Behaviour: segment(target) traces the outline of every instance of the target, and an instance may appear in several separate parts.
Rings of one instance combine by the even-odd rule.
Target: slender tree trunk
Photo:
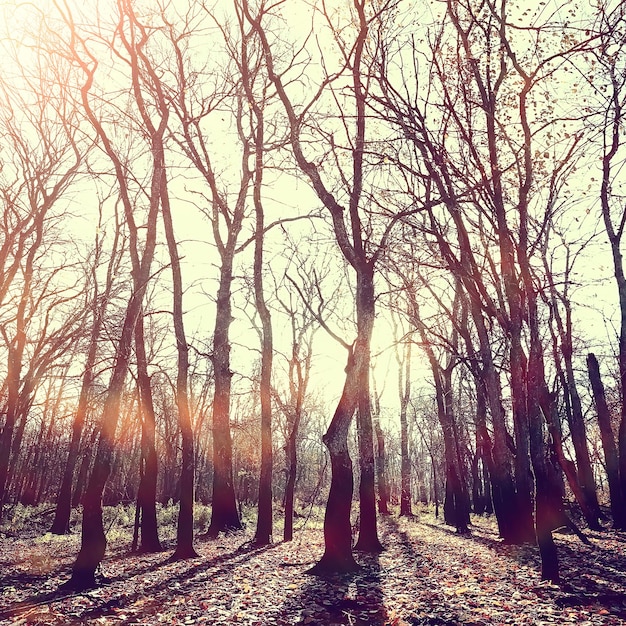
[[[622,78],[615,75],[616,66],[611,66],[610,71],[612,87],[609,92],[609,109],[607,113],[607,124],[604,130],[605,150],[602,160],[602,179],[600,193],[601,206],[603,218],[612,253],[613,271],[618,294],[620,315],[620,329],[618,341],[618,359],[620,404],[620,417],[617,446],[619,486],[620,490],[618,510],[619,521],[613,520],[622,529],[626,528],[626,514],[622,511],[626,506],[626,279],[622,249],[622,240],[624,229],[624,207],[621,208],[621,218],[615,219],[616,225],[613,224],[612,203],[616,201],[612,193],[614,169],[622,166],[614,162],[622,146],[622,132],[624,121],[624,112],[623,97],[620,92],[623,86]]]
[[[96,240],[96,252],[91,275],[93,285],[91,330],[87,354],[76,411],[72,425],[72,430],[67,458],[56,504],[55,515],[50,532],[57,534],[64,534],[68,532],[72,504],[72,486],[87,414],[89,401],[95,376],[94,370],[96,362],[98,343],[107,309],[113,285],[113,279],[118,259],[117,255],[119,234],[116,229],[110,258],[107,269],[106,280],[103,293],[99,293],[98,282],[96,271],[102,250],[102,242],[99,236]]]
[[[87,413],[89,394],[93,383],[97,349],[97,340],[100,332],[102,315],[94,312],[90,341],[77,408],[72,425],[72,431],[67,459],[57,499],[54,519],[50,531],[51,533],[61,535],[69,532],[69,525],[72,502],[72,486],[75,468],[78,459],[81,439]]]
[[[297,427],[295,419],[289,432],[286,446],[287,468],[287,474],[284,499],[285,503],[284,523],[283,536],[284,541],[291,541],[293,537],[294,500],[297,471]]]
[[[297,473],[297,459],[298,433],[303,411],[303,404],[306,385],[308,381],[308,375],[311,351],[308,351],[305,363],[307,375],[303,373],[302,363],[299,354],[299,347],[296,341],[296,334],[293,330],[293,338],[292,355],[289,365],[290,395],[293,411],[289,426],[289,431],[286,446],[287,468],[287,477],[285,489],[285,505],[284,528],[283,536],[285,541],[292,541],[293,535],[294,498]]]
[[[407,412],[410,399],[411,384],[410,377],[411,368],[410,364],[411,358],[411,343],[408,342],[405,349],[404,358],[405,359],[403,376],[399,374],[400,416],[400,442],[401,464],[401,483],[400,506],[400,516],[413,517],[411,501],[411,465],[409,453],[409,438],[407,418]],[[403,368],[400,362],[398,367]]]
[[[173,321],[177,352],[176,404],[178,411],[178,419],[181,436],[181,451],[182,459],[179,486],[179,512],[177,528],[177,544],[172,559],[184,559],[198,556],[193,546],[193,517],[195,474],[195,458],[193,428],[189,404],[188,390],[189,350],[184,327],[183,294],[182,272],[170,205],[166,173],[163,169],[160,188],[161,210],[172,272],[173,298]]]
[[[389,490],[386,477],[386,465],[385,440],[384,433],[380,425],[380,419],[378,411],[374,420],[374,430],[376,438],[376,454],[375,461],[378,490],[378,510],[381,515],[391,515],[388,507],[389,501]]]
[[[569,259],[569,249],[566,248],[566,270],[564,281],[563,293],[558,294],[547,258],[547,251],[543,253],[545,273],[550,287],[550,300],[552,317],[555,323],[552,331],[554,360],[563,391],[565,411],[575,455],[577,468],[572,468],[562,452],[558,450],[559,460],[578,501],[589,528],[600,531],[601,527],[599,520],[602,516],[597,497],[595,482],[589,452],[582,405],[576,382],[573,363],[572,322],[572,309],[568,294],[569,274],[571,266]],[[560,312],[559,304],[563,304],[564,316]],[[575,475],[577,484],[572,483]],[[565,368],[561,365],[560,354]]]
[[[155,415],[152,391],[148,368],[145,346],[144,328],[142,312],[135,325],[135,349],[137,361],[137,378],[140,398],[139,407],[139,413],[141,421],[141,443],[140,476],[137,499],[137,506],[140,524],[140,544],[139,548],[141,552],[157,552],[162,549],[158,534],[156,508],[156,495],[158,466],[155,439]]]
[[[357,373],[358,401],[357,426],[359,430],[359,456],[360,472],[359,495],[359,535],[354,549],[369,552],[380,552],[383,548],[378,538],[376,509],[374,448],[370,388],[370,346],[375,314],[375,303],[373,277],[373,268],[369,265],[357,269],[357,325],[360,345],[362,352]]]
[[[259,481],[257,526],[254,541],[256,545],[263,546],[271,543],[273,526],[273,502],[272,483],[273,461],[271,381],[273,358],[273,335],[271,315],[265,300],[263,278],[264,246],[264,209],[261,195],[264,165],[264,124],[263,113],[253,97],[251,85],[246,80],[248,100],[253,110],[256,122],[255,137],[255,173],[253,187],[253,199],[255,210],[255,241],[253,269],[254,292],[256,307],[261,323],[261,369],[259,386],[261,419],[261,464]],[[243,74],[247,76],[247,68]],[[247,60],[247,53],[243,55]]]

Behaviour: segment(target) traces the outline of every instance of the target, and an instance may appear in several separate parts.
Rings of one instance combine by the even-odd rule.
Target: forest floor
[[[102,567],[106,582],[89,592],[69,593],[58,589],[67,579],[79,544],[79,532],[63,537],[39,533],[32,527],[0,528],[0,624],[48,625],[71,624],[174,624],[313,625],[476,626],[508,624],[559,625],[626,624],[626,534],[611,531],[586,533],[592,545],[584,545],[575,535],[556,533],[563,583],[557,586],[540,582],[538,552],[534,546],[505,546],[498,538],[494,518],[474,517],[471,535],[459,536],[429,510],[410,520],[393,516],[380,520],[380,535],[386,550],[379,555],[356,554],[362,568],[357,574],[320,578],[305,573],[324,552],[320,520],[309,520],[295,535],[295,540],[256,550],[251,544],[253,523],[244,531],[196,542],[199,558],[180,562],[167,561],[174,544],[171,529],[164,542],[169,551],[148,555],[130,554],[130,529],[109,526],[107,554]]]

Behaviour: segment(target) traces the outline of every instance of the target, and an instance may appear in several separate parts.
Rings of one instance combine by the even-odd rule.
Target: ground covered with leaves
[[[559,587],[540,582],[538,552],[534,546],[507,546],[499,540],[493,518],[473,518],[472,534],[461,537],[426,510],[413,520],[391,516],[380,521],[380,534],[386,550],[380,555],[356,554],[362,569],[354,575],[319,578],[306,573],[324,552],[320,520],[308,519],[292,541],[256,550],[251,543],[254,525],[249,523],[247,530],[210,540],[197,540],[198,558],[180,562],[167,561],[173,547],[173,526],[164,530],[166,552],[151,555],[129,554],[130,530],[113,516],[108,526],[109,545],[101,573],[106,578],[98,588],[82,593],[67,593],[58,588],[67,580],[79,543],[78,533],[63,537],[38,532],[36,526],[13,528],[5,524],[0,531],[0,624],[56,625],[61,624],[210,624],[281,625],[302,624],[325,625],[428,625],[575,624],[582,626],[601,624],[626,624],[626,534],[612,532],[587,532],[591,545],[584,545],[575,535],[557,534],[563,582]]]

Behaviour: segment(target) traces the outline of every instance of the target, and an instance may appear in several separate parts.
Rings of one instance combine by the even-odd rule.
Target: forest
[[[0,622],[27,624],[101,623],[386,624],[621,624],[626,618],[626,280],[623,256],[626,222],[626,5],[619,0],[46,0],[0,0]]]

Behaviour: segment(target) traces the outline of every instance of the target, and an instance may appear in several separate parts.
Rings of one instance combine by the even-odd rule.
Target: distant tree
[[[50,531],[55,534],[64,534],[69,532],[69,526],[72,502],[72,490],[75,470],[77,462],[95,376],[96,361],[98,354],[98,344],[103,328],[107,309],[113,290],[113,278],[120,262],[119,247],[118,243],[120,236],[119,224],[116,224],[103,289],[100,290],[97,272],[103,253],[104,241],[100,234],[103,216],[101,206],[98,229],[95,238],[93,256],[89,260],[90,266],[87,298],[91,316],[89,337],[85,362],[77,405],[72,423],[72,429],[67,457],[57,498],[54,518]]]
[[[59,220],[59,205],[76,179],[83,161],[82,152],[86,147],[82,140],[76,110],[66,104],[67,92],[73,81],[71,68],[67,63],[48,56],[42,50],[11,47],[12,40],[6,39],[2,54],[14,59],[19,85],[10,83],[8,73],[0,79],[0,134],[3,138],[0,179],[0,200],[3,217],[0,224],[0,333],[3,341],[2,355],[6,360],[6,373],[2,381],[3,427],[0,436],[0,519],[7,494],[10,464],[17,461],[27,418],[38,386],[47,371],[77,337],[78,314],[70,304],[82,287],[63,273],[71,271],[69,261],[63,258],[61,233],[55,226]],[[28,64],[20,66],[19,55],[34,55],[42,73],[28,76]],[[60,261],[66,260],[66,266],[55,266],[52,261],[55,256]]]

